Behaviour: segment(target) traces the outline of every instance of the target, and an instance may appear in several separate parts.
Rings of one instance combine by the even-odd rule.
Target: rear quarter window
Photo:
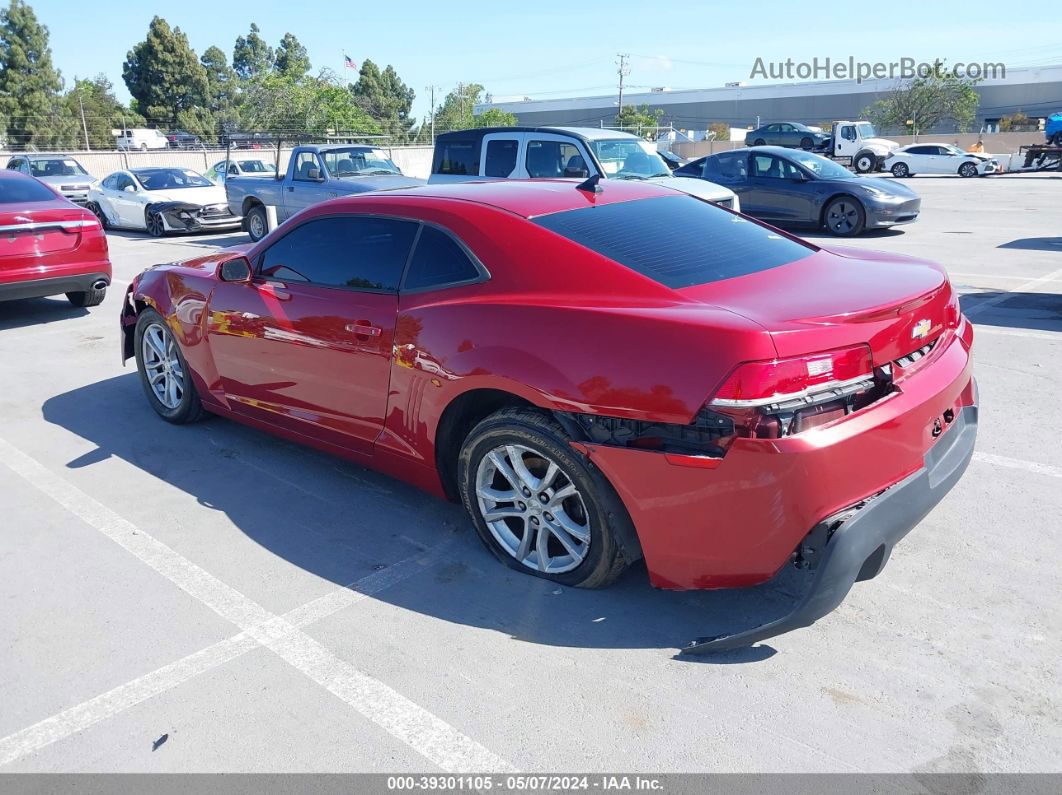
[[[55,201],[58,195],[37,181],[30,179],[0,179],[0,204],[32,202]]]
[[[622,202],[550,214],[532,219],[535,223],[668,287],[676,289],[718,281],[774,268],[811,255],[817,248],[791,240],[769,228],[690,196],[682,195]]]
[[[480,144],[478,139],[455,139],[447,141],[441,141],[436,144],[437,149],[435,173],[455,175],[479,175],[479,152]]]

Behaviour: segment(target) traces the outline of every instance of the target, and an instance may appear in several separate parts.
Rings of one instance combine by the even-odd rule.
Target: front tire
[[[891,167],[891,172],[895,178],[907,178],[910,174],[909,167],[904,163],[897,163]]]
[[[85,308],[100,305],[104,300],[108,289],[105,287],[99,289],[90,287],[88,291],[69,292],[65,294],[66,298],[74,307]]]
[[[849,196],[840,196],[830,201],[827,205],[824,212],[824,225],[831,234],[842,237],[853,237],[858,235],[864,230],[866,218],[865,210],[859,201]]]
[[[853,165],[857,173],[863,174],[872,172],[876,165],[877,160],[876,156],[869,152],[862,152],[857,154],[853,161]]]
[[[185,360],[173,335],[164,318],[153,309],[146,309],[138,316],[134,337],[134,351],[141,384],[150,405],[161,418],[175,424],[184,424],[196,421],[202,417],[204,411]]]
[[[978,174],[977,166],[971,162],[968,162],[961,164],[958,170],[958,174],[962,177],[967,178],[976,177]]]
[[[264,207],[259,205],[254,207],[247,213],[246,222],[247,229],[249,236],[253,242],[257,242],[267,235],[268,231],[268,224]]]
[[[479,423],[466,437],[457,463],[461,498],[482,541],[500,561],[511,568],[572,587],[597,588],[611,584],[627,566],[618,541],[620,524],[630,521],[625,508],[601,472],[573,450],[563,429],[549,416],[527,408],[510,408],[496,412]]]
[[[164,236],[166,232],[165,225],[161,213],[154,211],[148,211],[146,215],[146,229],[149,235],[156,238],[160,238]]]

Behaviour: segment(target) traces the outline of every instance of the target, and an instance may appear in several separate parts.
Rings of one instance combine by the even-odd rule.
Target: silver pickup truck
[[[338,144],[299,146],[292,151],[286,173],[273,176],[231,176],[224,182],[230,211],[244,217],[244,227],[253,241],[259,241],[268,231],[265,206],[276,206],[277,221],[282,222],[301,210],[323,201],[340,196],[383,189],[402,188],[423,185],[425,180],[404,176],[383,150],[372,146]]]

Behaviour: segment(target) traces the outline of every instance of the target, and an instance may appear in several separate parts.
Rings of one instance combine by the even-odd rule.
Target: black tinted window
[[[741,180],[747,176],[747,153],[726,153],[707,158],[705,166],[705,177],[709,180],[716,178],[727,180]]]
[[[693,176],[698,177],[702,176],[705,163],[707,158],[701,158],[681,166],[674,171],[675,176]]]
[[[267,249],[260,262],[259,273],[263,276],[284,281],[307,282],[327,286],[396,291],[417,226],[415,222],[363,217],[340,217],[310,221],[295,228]]]
[[[480,143],[479,139],[464,139],[462,140],[445,140],[437,142],[437,164],[436,173],[442,174],[465,175],[479,175],[479,162],[478,154]]]
[[[403,286],[404,291],[434,286],[438,286],[475,279],[479,276],[479,271],[458,243],[447,234],[433,227],[425,225],[417,242]]]
[[[791,240],[767,228],[692,197],[684,195],[622,202],[546,215],[534,219],[536,223],[671,288],[681,288],[735,277],[776,267],[810,255],[814,249]]]
[[[0,203],[36,202],[57,200],[57,195],[39,182],[26,178],[22,179],[16,178],[5,178],[0,180]]]
[[[516,165],[517,160],[518,140],[492,140],[487,143],[484,170],[484,175],[494,177],[509,177]]]

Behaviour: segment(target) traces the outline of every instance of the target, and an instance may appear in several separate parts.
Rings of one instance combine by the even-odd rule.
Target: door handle
[[[359,321],[355,323],[346,325],[346,330],[353,333],[357,336],[378,337],[382,336],[382,328],[372,325],[366,321]]]
[[[286,186],[286,190],[289,192],[293,192],[294,191],[294,187],[292,186]]]

